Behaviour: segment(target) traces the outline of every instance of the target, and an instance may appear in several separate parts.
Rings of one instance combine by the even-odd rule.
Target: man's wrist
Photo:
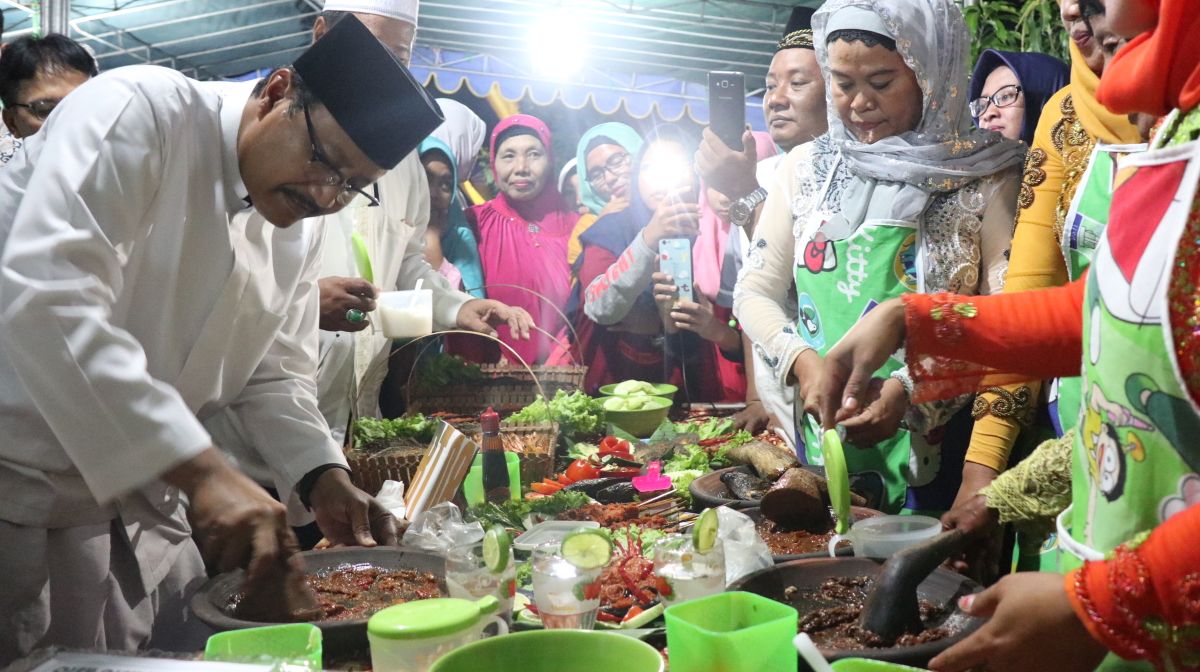
[[[347,476],[352,472],[344,465],[336,463],[329,463],[314,468],[303,476],[296,486],[295,491],[300,501],[307,509],[312,510],[311,499],[312,491],[321,476],[326,472],[333,469],[340,469],[346,472]]]

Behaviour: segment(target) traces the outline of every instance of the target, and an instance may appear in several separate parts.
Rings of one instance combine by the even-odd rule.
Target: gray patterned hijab
[[[958,190],[968,183],[1022,163],[1025,149],[1021,143],[1004,139],[1000,134],[976,128],[967,112],[969,38],[961,12],[953,0],[828,0],[813,17],[815,51],[825,77],[829,125],[828,136],[843,158],[841,170],[848,170],[850,178],[841,191],[840,216],[852,231],[867,217],[913,221],[920,217],[933,194]],[[898,53],[914,73],[923,95],[923,116],[917,129],[870,144],[859,142],[843,125],[833,100],[826,38],[835,30],[854,29],[878,32],[881,27],[896,42]]]

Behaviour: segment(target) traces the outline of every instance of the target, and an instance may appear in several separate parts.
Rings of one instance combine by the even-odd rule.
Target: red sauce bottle
[[[507,463],[499,428],[499,416],[490,406],[480,417],[482,432],[482,482],[485,499],[490,502],[501,503],[508,501],[511,496],[511,491]]]

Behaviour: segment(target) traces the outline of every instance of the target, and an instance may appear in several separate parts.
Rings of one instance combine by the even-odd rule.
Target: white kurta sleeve
[[[97,500],[103,503],[155,479],[163,472],[212,445],[208,435],[173,386],[150,376],[143,347],[130,333],[112,323],[112,311],[123,285],[123,268],[129,250],[146,234],[144,216],[161,188],[166,142],[183,129],[184,103],[173,91],[144,90],[115,77],[79,88],[56,109],[54,122],[16,213],[0,266],[0,335],[21,382]]]
[[[318,407],[316,381],[319,340],[319,291],[317,285],[320,267],[320,231],[309,233],[310,242],[301,279],[296,288],[285,321],[271,346],[244,389],[231,405],[247,435],[247,439],[269,466],[281,498],[285,503],[302,477],[319,466],[330,464],[346,465],[346,460]]]
[[[785,387],[796,358],[809,347],[796,330],[784,307],[789,288],[795,284],[795,241],[792,210],[794,174],[800,164],[808,160],[808,145],[801,145],[787,155],[778,169],[759,218],[749,252],[734,293],[734,314],[755,346],[756,364],[768,367],[779,385]]]
[[[430,211],[429,186],[422,164],[418,161],[408,180],[414,185],[407,190],[405,204],[406,218],[416,224],[415,231],[407,242],[403,255],[396,289],[412,289],[419,279],[423,281],[422,287],[433,290],[433,323],[436,330],[453,328],[457,326],[457,316],[462,306],[473,297],[452,287],[447,279],[429,265],[424,256],[425,235],[429,220]],[[404,166],[407,162],[403,162],[397,169]]]

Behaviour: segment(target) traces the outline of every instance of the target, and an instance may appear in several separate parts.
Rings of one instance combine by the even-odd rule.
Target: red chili
[[[708,447],[721,444],[729,441],[732,437],[732,435],[725,435],[723,436],[699,441],[698,445],[702,447]]]
[[[646,594],[637,586],[637,582],[626,572],[625,566],[630,558],[625,558],[618,566],[618,572],[632,596],[640,603],[645,604],[653,600],[653,597]]]

